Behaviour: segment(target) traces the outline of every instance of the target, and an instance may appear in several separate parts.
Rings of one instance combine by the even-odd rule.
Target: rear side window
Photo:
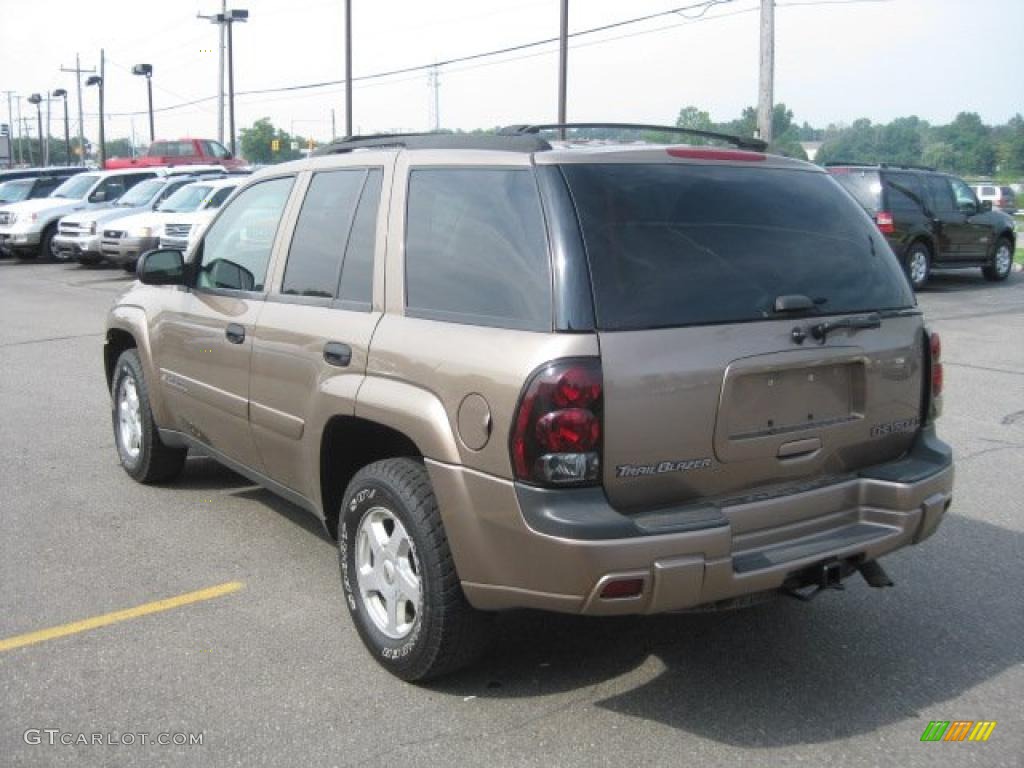
[[[878,171],[872,170],[862,170],[843,168],[829,169],[835,179],[852,194],[862,207],[872,215],[876,214],[881,208],[881,200],[882,186]]]
[[[346,248],[338,296],[341,300],[365,304],[367,311],[372,300],[372,282],[378,208],[380,200],[382,177],[382,170],[374,169],[369,172],[357,210]]]
[[[570,164],[562,167],[576,205],[590,263],[598,324],[601,330],[631,330],[704,324],[746,322],[777,317],[771,313],[777,296],[802,293],[815,301],[823,315],[911,307],[914,298],[892,252],[870,219],[826,174],[782,169],[664,164]]]
[[[407,315],[431,319],[539,331],[551,329],[551,279],[545,226],[533,171],[525,169],[468,168],[464,169],[420,169],[410,172],[408,200],[405,262]]]
[[[285,294],[333,298],[338,284],[346,240],[366,175],[364,168],[315,173],[303,203],[292,240],[281,291]]]
[[[931,202],[933,212],[937,214],[954,212],[956,210],[952,193],[952,190],[948,181],[945,177],[937,175],[929,175],[925,177],[925,182]]]
[[[884,177],[888,208],[894,212],[905,213],[921,213],[928,207],[923,198],[924,192],[921,186],[917,175],[909,173],[887,173]]]

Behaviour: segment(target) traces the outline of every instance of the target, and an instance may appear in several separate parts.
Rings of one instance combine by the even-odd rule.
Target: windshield
[[[27,199],[34,183],[34,179],[25,179],[23,180],[14,180],[0,183],[0,203],[9,203],[21,201]]]
[[[195,185],[191,184],[183,187],[174,193],[158,206],[158,211],[180,213],[196,211],[203,202],[212,188],[207,185]]]
[[[164,186],[165,182],[160,179],[149,179],[136,185],[118,199],[115,205],[118,207],[141,207],[147,205],[150,201]]]
[[[51,193],[50,197],[74,199],[80,199],[84,198],[93,185],[98,181],[99,177],[95,175],[85,174],[72,176]]]
[[[823,315],[913,307],[913,295],[895,257],[871,220],[833,180],[825,173],[745,167],[660,164],[570,164],[562,166],[576,205],[591,270],[598,325],[603,330],[626,330],[772,319],[775,298],[799,293],[811,298]]]

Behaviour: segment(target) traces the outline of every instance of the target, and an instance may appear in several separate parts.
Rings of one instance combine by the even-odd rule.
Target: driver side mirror
[[[89,202],[94,203],[106,202],[106,190],[102,189],[98,189],[92,193],[89,197]]]
[[[958,208],[960,212],[968,216],[975,215],[978,211],[978,206],[973,202],[969,201],[959,202]]]
[[[181,251],[170,249],[156,249],[144,253],[139,257],[136,268],[136,276],[144,285],[184,285],[185,271],[184,257]]]

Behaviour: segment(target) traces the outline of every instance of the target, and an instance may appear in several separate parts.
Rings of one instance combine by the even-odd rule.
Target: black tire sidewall
[[[374,655],[379,663],[397,676],[408,679],[416,676],[416,671],[429,662],[429,636],[436,621],[436,611],[431,609],[440,603],[433,564],[425,561],[430,549],[419,520],[409,511],[399,492],[382,479],[375,477],[357,478],[349,488],[343,501],[339,526],[339,559],[346,604],[363,642]],[[421,607],[412,630],[406,637],[396,640],[388,637],[380,631],[366,612],[359,590],[355,562],[356,536],[360,523],[368,512],[375,507],[385,507],[400,520],[411,539],[415,553],[421,587]]]
[[[992,276],[992,281],[1001,281],[1006,280],[1013,271],[1014,255],[1013,243],[1004,237],[998,240],[993,251],[991,260],[988,266]],[[996,257],[1000,248],[1005,245],[1009,250],[1009,262],[1008,267],[1005,273],[1000,273],[996,266]]]
[[[927,283],[931,273],[931,255],[927,247],[921,243],[918,242],[911,245],[907,251],[904,260],[904,269],[908,280],[915,291],[922,289]],[[915,283],[911,275],[911,265],[912,257],[917,251],[924,255],[926,262],[926,270],[923,280],[919,283]]]
[[[134,350],[129,350],[121,354],[117,362],[112,379],[112,419],[114,430],[115,443],[120,462],[127,473],[137,479],[145,474],[145,469],[149,461],[152,450],[152,431],[154,427],[149,408],[148,396],[138,355]],[[140,412],[142,423],[142,436],[139,454],[133,461],[127,454],[121,442],[118,414],[118,402],[121,383],[128,376],[133,378],[140,404]]]

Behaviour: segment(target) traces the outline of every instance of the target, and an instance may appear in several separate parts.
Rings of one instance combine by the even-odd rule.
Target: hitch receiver
[[[797,574],[780,588],[784,594],[807,603],[824,590],[836,590],[841,591],[845,589],[841,581],[843,574],[843,562],[834,560],[810,567]]]

